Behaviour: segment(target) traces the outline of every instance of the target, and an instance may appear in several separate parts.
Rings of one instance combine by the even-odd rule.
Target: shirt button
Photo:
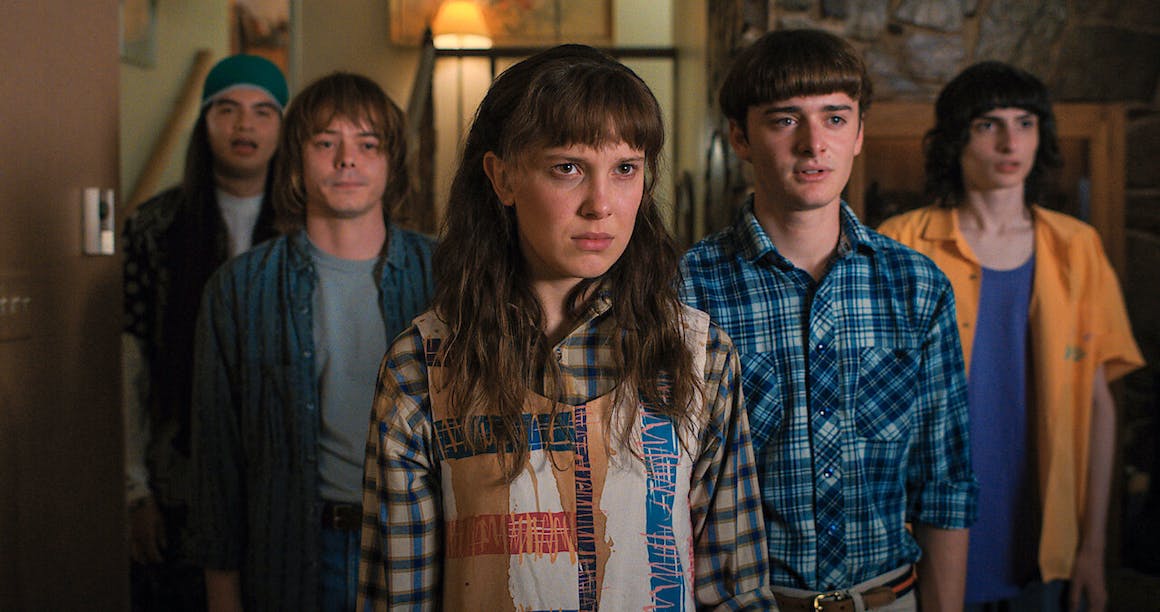
[[[312,412],[315,410],[315,406],[312,402],[306,404],[306,409],[308,412]]]
[[[817,351],[821,351],[825,349],[825,347],[824,343],[818,343],[815,348]]]
[[[818,412],[819,416],[824,417],[828,416],[829,412],[827,408],[823,407],[818,410]]]
[[[562,350],[558,346],[555,350],[555,354],[557,361],[563,362],[563,355]]]
[[[834,470],[830,468],[826,468],[823,472],[823,477],[828,479],[834,476],[835,475],[835,471]]]
[[[308,350],[304,350],[301,355],[305,358],[311,358],[312,354],[312,351]]]
[[[964,328],[970,328],[970,322],[966,321],[962,321],[960,325]]]
[[[839,528],[837,524],[836,523],[828,526],[827,530],[826,530],[828,534],[833,535],[834,535],[838,532]]]

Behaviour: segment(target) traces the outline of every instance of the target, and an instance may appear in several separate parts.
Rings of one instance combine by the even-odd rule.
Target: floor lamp
[[[434,46],[438,49],[486,49],[492,47],[492,39],[481,9],[476,3],[469,0],[445,0],[436,13],[431,25]],[[457,129],[462,139],[464,110],[463,105],[464,92],[463,57],[457,57]]]

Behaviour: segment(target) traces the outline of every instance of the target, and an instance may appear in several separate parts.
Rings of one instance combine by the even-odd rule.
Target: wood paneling
[[[118,180],[118,4],[117,0],[6,2],[0,16],[0,80],[5,85],[0,107],[0,272],[30,278],[31,336],[0,342],[0,610],[123,610],[128,608],[121,432],[119,401],[120,258],[81,255],[81,194],[83,187],[115,187]]]

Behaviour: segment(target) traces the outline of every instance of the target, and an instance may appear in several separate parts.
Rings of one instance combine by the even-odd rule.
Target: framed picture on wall
[[[121,0],[119,5],[120,43],[120,57],[123,62],[142,67],[153,67],[156,62],[156,0]]]
[[[492,39],[497,46],[535,46],[569,42],[603,45],[612,44],[612,0],[595,0],[588,2],[577,2],[573,0],[477,0],[492,35]],[[400,45],[417,45],[421,42],[423,31],[430,23],[443,0],[390,0],[390,27],[392,43]]]
[[[244,53],[265,57],[280,67],[285,74],[290,75],[289,69],[291,22],[291,0],[230,0],[230,44],[232,53]]]

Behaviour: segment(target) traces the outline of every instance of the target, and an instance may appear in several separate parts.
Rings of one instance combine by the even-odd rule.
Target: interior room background
[[[63,0],[5,3],[0,10],[0,52],[8,59],[0,65],[2,123],[0,173],[0,298],[21,299],[22,312],[0,318],[0,610],[68,609],[121,610],[128,606],[119,399],[120,257],[83,255],[80,225],[83,188],[115,189],[114,222],[118,229],[131,208],[129,201],[168,125],[174,124],[174,148],[156,168],[155,189],[177,183],[196,104],[185,108],[182,95],[199,61],[211,63],[227,55],[242,30],[229,0],[94,0],[80,4]],[[689,242],[728,221],[747,182],[744,170],[713,135],[724,128],[715,106],[715,87],[735,49],[769,29],[806,26],[828,29],[853,40],[871,65],[879,108],[906,103],[928,104],[944,81],[975,60],[999,58],[1041,75],[1060,103],[1095,105],[1091,121],[1111,121],[1111,135],[1074,145],[1080,158],[1095,150],[1119,152],[1111,177],[1119,183],[1118,218],[1107,219],[1136,336],[1150,365],[1120,385],[1120,444],[1109,550],[1113,596],[1141,594],[1156,572],[1160,506],[1156,496],[1160,341],[1159,303],[1160,233],[1160,8],[1154,0],[597,0],[589,5],[608,13],[608,29],[591,42],[614,49],[650,48],[670,51],[657,57],[626,57],[659,96],[669,131],[665,170],[658,183],[674,230]],[[251,29],[250,41],[279,40],[292,91],[333,70],[355,70],[374,78],[404,108],[411,97],[422,50],[392,34],[392,13],[400,0],[289,0],[286,30]],[[487,58],[439,56],[432,75],[432,210],[424,223],[436,228],[461,132],[488,83]],[[868,176],[853,197],[893,205],[913,197],[889,184],[890,164],[914,150],[913,135],[894,137],[872,110],[869,119],[884,166],[861,156]],[[125,4],[149,9],[151,36],[133,60],[120,60],[118,14]],[[267,8],[263,0],[251,0],[259,15]],[[497,58],[499,68],[516,58]]]

